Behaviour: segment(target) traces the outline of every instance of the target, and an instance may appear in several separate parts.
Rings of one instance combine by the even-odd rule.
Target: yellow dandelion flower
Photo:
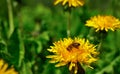
[[[97,47],[92,44],[90,44],[88,40],[77,38],[72,39],[70,38],[64,38],[64,39],[54,43],[54,46],[51,46],[51,48],[47,50],[50,52],[54,53],[54,55],[48,55],[47,58],[51,58],[50,64],[51,63],[58,63],[55,65],[56,67],[63,66],[69,64],[69,70],[71,71],[73,67],[75,68],[74,73],[76,74],[77,72],[78,67],[77,69],[77,63],[82,64],[88,64],[86,65],[92,68],[90,65],[91,63],[96,61],[98,59],[96,58],[95,58],[98,53],[97,51],[96,53],[96,48],[94,47]]]
[[[0,74],[18,74],[14,69],[13,67],[12,67],[8,69],[8,64],[4,63],[4,61],[0,59]]]
[[[115,29],[120,28],[120,20],[115,18],[116,17],[110,16],[103,16],[97,15],[99,16],[95,16],[91,18],[91,19],[86,22],[86,26],[92,27],[96,29],[96,32],[100,30],[103,30],[108,31],[109,29],[113,31],[115,31]]]
[[[62,2],[62,5],[66,5],[64,4],[68,3],[69,7],[74,6],[72,7],[83,6],[84,4],[84,0],[56,0],[54,3],[55,5],[61,2]]]

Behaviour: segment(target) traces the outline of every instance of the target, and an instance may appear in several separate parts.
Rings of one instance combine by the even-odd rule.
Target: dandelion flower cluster
[[[84,0],[56,0],[54,3],[55,5],[61,2],[62,2],[62,5],[66,5],[64,4],[68,3],[69,7],[74,6],[72,7],[83,6],[84,4]]]
[[[0,59],[0,74],[18,74],[14,69],[13,67],[12,67],[8,69],[8,64],[4,63],[4,61]]]
[[[95,28],[96,30],[96,32],[100,30],[103,30],[108,31],[109,29],[113,31],[114,31],[118,28],[120,28],[120,20],[115,18],[116,17],[110,16],[103,16],[97,15],[99,16],[95,16],[91,18],[91,19],[86,22],[86,26]]]
[[[77,65],[77,63],[81,64],[85,64],[90,67],[92,68],[90,65],[91,63],[97,61],[97,58],[94,58],[97,56],[98,52],[96,52],[96,48],[95,48],[96,46],[92,44],[90,44],[88,40],[77,38],[72,39],[70,38],[64,38],[64,39],[54,43],[54,46],[51,46],[50,50],[49,48],[48,51],[53,53],[53,55],[48,55],[47,58],[51,58],[51,59],[50,63],[56,63],[55,67],[56,65],[56,67],[63,66],[69,64],[69,70],[71,71],[73,67],[75,68],[74,73],[76,74],[77,72],[77,68],[78,70]]]

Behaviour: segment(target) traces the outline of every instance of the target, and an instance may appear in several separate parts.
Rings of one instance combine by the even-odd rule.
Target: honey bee
[[[73,48],[77,48],[77,50],[80,45],[79,43],[75,42],[74,42],[68,46],[67,49],[69,51],[73,50],[71,49]]]

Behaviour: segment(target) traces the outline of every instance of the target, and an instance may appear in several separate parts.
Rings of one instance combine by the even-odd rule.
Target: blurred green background
[[[58,68],[55,68],[54,65],[49,63],[49,59],[46,59],[46,56],[50,54],[47,50],[52,44],[54,42],[67,37],[67,33],[68,13],[64,11],[64,6],[61,6],[61,4],[54,6],[53,3],[54,0],[0,0],[0,58],[5,60],[9,65],[14,65],[15,69],[20,73],[18,74],[69,74],[68,68],[66,66]],[[91,16],[99,15],[112,15],[119,19],[120,19],[120,0],[84,0],[86,1],[84,6],[82,7],[72,8],[70,23],[70,33],[72,38],[77,37],[89,39],[92,44],[98,45],[100,40],[96,40],[96,37],[97,33],[93,30],[92,30],[84,25],[86,22],[86,20],[90,19]],[[109,30],[106,34],[106,37],[102,37],[104,38],[101,45],[99,57],[99,60],[93,64],[91,65],[95,68],[93,69],[87,68],[85,67],[86,74],[120,74],[120,44],[119,46],[120,40],[120,30],[117,30],[113,32]]]

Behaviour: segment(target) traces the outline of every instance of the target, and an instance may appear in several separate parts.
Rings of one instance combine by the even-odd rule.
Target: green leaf
[[[37,54],[41,52],[42,49],[42,45],[41,41],[36,40],[38,41],[36,41],[37,45],[38,45],[36,51],[37,49]]]

